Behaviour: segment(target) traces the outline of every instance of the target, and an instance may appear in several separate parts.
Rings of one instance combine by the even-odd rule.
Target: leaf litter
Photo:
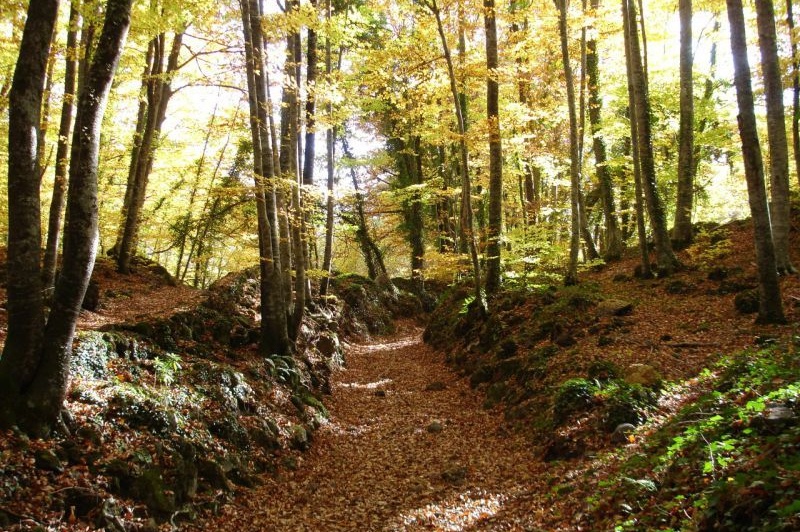
[[[483,397],[447,366],[443,354],[422,343],[420,328],[407,322],[401,323],[397,334],[378,343],[349,346],[346,367],[338,372],[331,397],[326,402],[331,414],[330,421],[315,433],[312,448],[298,457],[298,468],[266,477],[262,486],[240,494],[221,514],[201,524],[198,530],[281,531],[362,530],[366,531],[459,530],[482,530],[482,524],[493,530],[523,530],[504,517],[504,526],[492,519],[509,510],[519,497],[541,492],[547,496],[545,468],[561,467],[541,463],[523,435],[505,429],[501,412],[482,408]],[[442,425],[439,431],[426,430],[434,420]],[[518,514],[530,516],[529,500]]]

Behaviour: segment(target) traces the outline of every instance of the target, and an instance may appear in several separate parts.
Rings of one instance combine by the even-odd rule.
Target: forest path
[[[544,467],[523,438],[502,428],[502,414],[482,409],[482,394],[473,390],[444,363],[444,356],[422,343],[420,328],[401,322],[398,334],[368,344],[350,346],[346,353],[346,367],[335,374],[332,396],[326,401],[331,414],[330,421],[316,432],[311,449],[300,457],[296,472],[283,469],[277,477],[266,476],[264,485],[243,494],[214,521],[205,524],[205,530],[252,531],[317,531],[506,530],[528,530],[521,522],[536,522],[536,494],[530,488],[542,485]],[[510,506],[516,507],[522,497],[526,509],[519,518]]]

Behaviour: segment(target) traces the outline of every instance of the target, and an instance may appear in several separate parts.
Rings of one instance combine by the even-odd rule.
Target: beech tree
[[[145,202],[147,188],[162,127],[166,116],[168,104],[173,94],[171,79],[180,66],[179,61],[184,29],[176,30],[169,47],[165,31],[150,39],[146,53],[145,69],[142,75],[142,96],[140,97],[138,117],[131,156],[128,178],[117,242],[113,249],[117,257],[117,265],[120,273],[128,273],[131,261],[136,251],[141,211]],[[159,10],[164,16],[164,10],[158,0],[152,0],[150,9]]]
[[[270,216],[270,212],[275,210],[274,180],[275,174],[272,139],[268,128],[269,124],[266,112],[268,102],[264,40],[262,29],[262,16],[260,0],[240,0],[245,46],[251,136],[253,145],[253,163],[254,191],[257,210],[261,311],[261,332],[260,347],[263,354],[268,355],[273,354],[284,355],[293,351],[293,344],[290,338],[287,305],[284,295],[281,261],[275,215]]]
[[[587,40],[586,49],[586,68],[588,91],[588,113],[592,138],[592,149],[595,160],[595,170],[597,177],[603,211],[605,228],[603,258],[607,261],[615,260],[621,257],[624,246],[622,235],[617,222],[617,211],[615,203],[613,181],[611,172],[608,162],[606,142],[601,132],[601,113],[602,101],[599,88],[599,59],[597,51],[597,40],[593,37]],[[594,11],[599,10],[600,0],[592,0],[591,7]]]
[[[769,149],[771,206],[770,217],[775,250],[776,266],[780,274],[796,273],[789,256],[790,207],[789,196],[789,162],[781,77],[782,73],[778,56],[777,37],[775,26],[775,16],[772,0],[756,0],[757,25],[763,78],[767,109],[767,129]]]
[[[45,66],[58,10],[58,2],[53,0],[31,0],[10,96],[9,167],[8,334],[0,364],[0,423],[6,427],[15,423],[31,434],[47,435],[59,422],[59,416],[67,389],[70,357],[77,316],[92,272],[96,251],[98,223],[97,200],[97,178],[100,129],[105,106],[130,22],[131,0],[108,0],[103,26],[78,103],[75,132],[72,141],[63,264],[55,289],[50,313],[45,318],[40,261],[40,174],[35,159]]]
[[[473,218],[473,213],[471,201],[471,183],[469,171],[469,155],[465,136],[466,132],[465,117],[463,111],[463,102],[458,89],[449,45],[445,34],[439,7],[435,0],[423,0],[423,4],[428,8],[435,18],[445,60],[459,139],[459,168],[461,175],[461,221],[460,225],[472,262],[472,266],[474,289],[474,300],[480,309],[485,309],[486,305],[482,290],[481,269],[474,235]]]
[[[678,266],[678,261],[673,252],[666,225],[666,217],[663,204],[656,183],[656,173],[652,141],[652,121],[646,73],[646,67],[643,63],[641,49],[639,45],[639,33],[636,28],[636,8],[633,0],[623,0],[623,16],[626,21],[625,30],[629,36],[630,78],[633,98],[631,116],[636,122],[636,133],[642,180],[642,188],[650,220],[656,252],[659,275],[670,275]]]
[[[486,292],[491,293],[497,291],[500,285],[501,271],[501,249],[500,242],[502,230],[503,198],[503,181],[502,172],[503,158],[500,131],[499,108],[499,85],[497,79],[498,58],[497,41],[496,13],[494,0],[484,0],[484,11],[487,78],[487,114],[489,133],[489,208],[487,257]]]
[[[569,118],[569,141],[571,197],[571,221],[569,261],[564,281],[567,285],[576,284],[578,280],[577,275],[577,266],[580,243],[580,204],[579,200],[580,188],[580,156],[578,126],[573,75],[569,56],[567,14],[568,0],[555,0],[559,15],[559,29],[562,59],[567,95]]]
[[[694,193],[694,171],[696,167],[693,160],[695,155],[694,140],[694,114],[692,34],[692,0],[679,0],[680,29],[680,103],[679,150],[677,196],[675,211],[674,225],[672,237],[676,247],[681,248],[687,246],[692,240],[692,216]]]
[[[726,0],[729,23],[731,28],[730,41],[734,67],[734,77],[739,113],[737,118],[741,141],[748,195],[754,230],[754,237],[759,285],[759,309],[757,321],[761,323],[784,323],[785,319],[783,311],[766,193],[763,164],[754,109],[754,100],[747,49],[746,31],[742,4],[742,0]]]
[[[69,26],[67,32],[67,38],[65,56],[64,94],[59,129],[57,145],[54,182],[49,213],[46,245],[42,269],[42,276],[45,290],[49,293],[54,288],[57,265],[57,258],[60,245],[64,211],[66,199],[69,158],[69,140],[72,129],[76,95],[78,58],[80,51],[78,45],[78,34],[82,19],[80,12],[80,0],[73,0],[70,4]]]

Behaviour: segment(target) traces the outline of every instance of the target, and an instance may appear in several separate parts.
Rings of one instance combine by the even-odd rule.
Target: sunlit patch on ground
[[[343,383],[337,385],[346,388],[363,389],[376,389],[384,386],[392,382],[392,379],[385,378],[377,381],[366,383],[359,383],[355,382],[351,383]]]
[[[365,353],[380,351],[389,351],[406,348],[420,341],[415,336],[406,336],[400,338],[395,341],[387,343],[375,343],[367,345],[361,345],[357,346],[358,351]]]
[[[481,490],[470,490],[447,500],[410,511],[400,516],[400,523],[389,530],[402,530],[406,527],[422,526],[444,531],[460,531],[481,521],[490,518],[500,511],[507,497],[502,494],[488,494]]]

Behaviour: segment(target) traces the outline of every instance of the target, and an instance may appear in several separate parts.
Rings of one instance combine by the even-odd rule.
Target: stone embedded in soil
[[[441,478],[446,481],[453,484],[459,484],[463,482],[466,478],[468,472],[466,467],[458,465],[454,465],[444,470],[441,474]]]
[[[54,451],[48,449],[37,451],[35,455],[35,464],[37,468],[48,471],[59,473],[63,472],[64,468],[63,464]]]
[[[446,389],[446,385],[443,382],[439,381],[434,381],[429,384],[425,387],[425,391],[442,391]]]
[[[612,299],[607,299],[598,303],[597,309],[599,316],[624,316],[630,314],[633,310],[633,304],[624,300]]]
[[[426,430],[430,433],[439,433],[443,431],[443,425],[440,421],[436,420],[434,420],[427,426]]]
[[[659,386],[663,380],[663,378],[659,372],[652,366],[645,364],[632,364],[627,367],[624,373],[624,380],[629,384],[637,384],[649,388],[653,388]]]

